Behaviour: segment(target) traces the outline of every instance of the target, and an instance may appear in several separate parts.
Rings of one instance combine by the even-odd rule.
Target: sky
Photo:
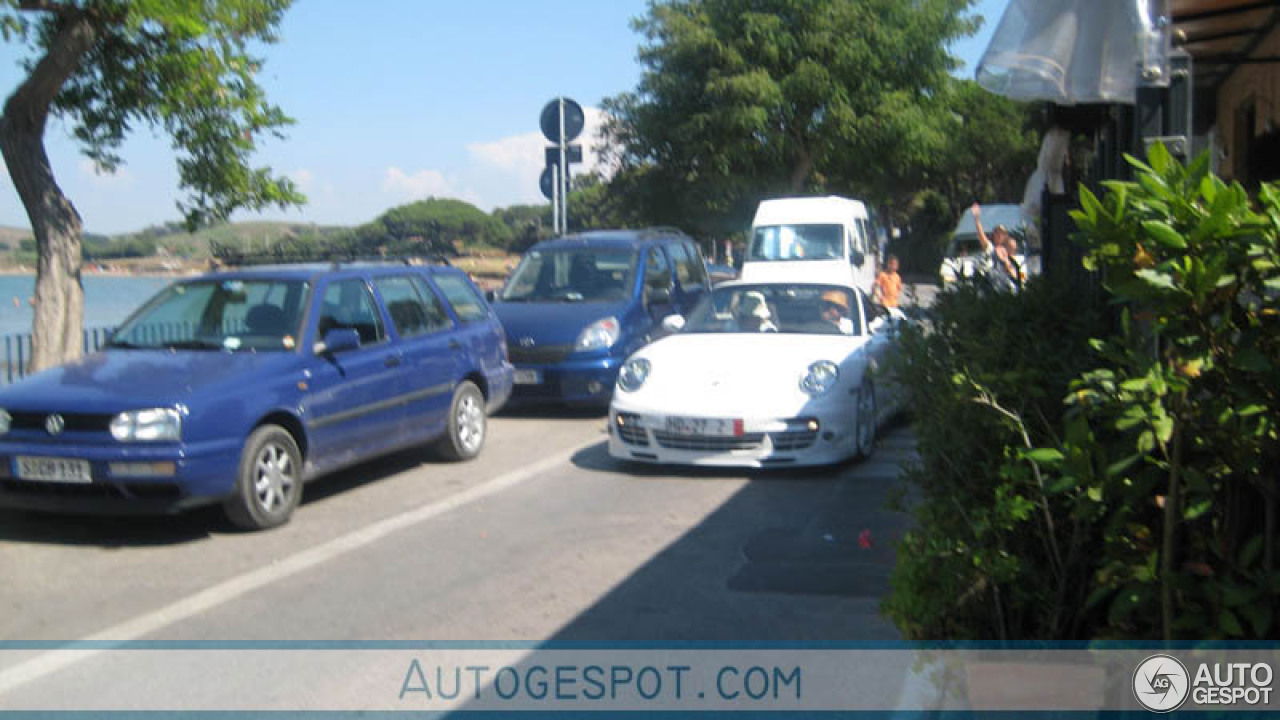
[[[630,21],[645,14],[648,0],[479,0],[473,3],[438,0],[296,0],[280,27],[280,42],[265,49],[261,79],[269,99],[296,120],[284,139],[261,143],[253,160],[293,179],[309,200],[303,208],[235,214],[232,220],[270,219],[331,225],[356,225],[370,221],[389,208],[433,196],[463,199],[486,211],[515,204],[547,202],[537,188],[546,143],[537,126],[541,107],[560,95],[576,100],[586,111],[588,137],[600,126],[602,99],[635,89],[642,71],[635,58],[641,40]],[[167,138],[144,127],[134,131],[120,153],[125,162],[114,174],[98,174],[70,138],[70,124],[51,118],[45,142],[58,183],[80,213],[87,232],[117,235],[180,219],[177,172]],[[954,44],[951,52],[967,64],[957,75],[970,76],[1008,0],[978,0],[972,11],[987,18],[979,35]],[[30,224],[6,172],[0,173],[0,225],[27,228]],[[0,90],[6,98],[22,79],[20,47],[4,44],[0,46]],[[584,164],[571,168],[576,174],[599,163],[586,139]]]

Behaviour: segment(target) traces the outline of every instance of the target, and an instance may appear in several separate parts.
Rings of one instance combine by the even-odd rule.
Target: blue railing
[[[0,360],[0,384],[11,383],[24,377],[29,369],[31,353],[31,334],[3,335],[3,356]],[[168,322],[132,326],[129,341],[149,345],[160,345],[164,343],[193,339],[196,327],[193,323],[179,322]],[[85,354],[101,349],[108,341],[114,328],[104,327],[83,330],[83,350]],[[219,327],[222,337],[246,333],[248,329],[243,318],[226,318]]]
[[[11,383],[24,377],[27,373],[31,355],[31,333],[3,335],[3,356],[0,362],[0,382]],[[83,350],[86,354],[100,349],[108,340],[113,328],[89,328],[83,331]]]

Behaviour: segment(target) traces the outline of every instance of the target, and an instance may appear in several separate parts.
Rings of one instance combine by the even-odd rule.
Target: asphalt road
[[[890,542],[903,528],[905,518],[882,507],[911,441],[905,428],[890,431],[871,461],[809,472],[674,471],[616,464],[606,453],[603,418],[544,413],[494,418],[485,452],[475,462],[455,464],[435,460],[428,451],[402,453],[312,483],[290,525],[264,533],[238,533],[213,508],[167,518],[122,519],[0,513],[0,640],[151,639],[379,640],[384,639],[528,640],[877,640],[897,637],[875,611],[891,562]],[[865,529],[871,548],[858,542]]]

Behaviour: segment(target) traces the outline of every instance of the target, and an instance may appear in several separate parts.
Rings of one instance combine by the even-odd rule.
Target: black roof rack
[[[652,226],[642,229],[641,234],[662,234],[667,235],[671,234],[682,235],[688,235],[681,229],[674,226]]]
[[[402,265],[428,264],[451,265],[448,257],[442,254],[424,255],[359,255],[351,252],[332,250],[319,250],[312,252],[286,252],[282,250],[253,252],[248,252],[217,243],[210,242],[211,257],[218,263],[228,267],[243,267],[271,265],[315,263],[329,263],[334,270],[338,269],[345,265],[360,264]]]

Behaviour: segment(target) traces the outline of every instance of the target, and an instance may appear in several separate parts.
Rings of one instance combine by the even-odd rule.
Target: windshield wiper
[[[222,344],[203,340],[189,339],[191,340],[185,340],[165,342],[162,346],[168,349],[184,349],[207,350],[222,350]]]
[[[146,346],[137,344],[124,340],[113,340],[105,345],[106,348],[121,349],[143,349],[150,346]]]

